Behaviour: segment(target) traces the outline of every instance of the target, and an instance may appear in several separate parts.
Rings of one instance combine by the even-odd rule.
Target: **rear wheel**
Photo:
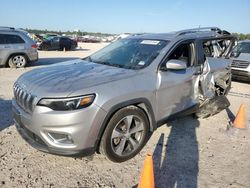
[[[127,160],[133,157],[140,151],[147,141],[149,136],[149,122],[147,116],[143,110],[134,106],[130,106],[122,109],[115,113],[110,120],[104,133],[101,140],[100,147],[100,152],[105,155],[109,159],[114,162],[122,162]]]
[[[49,50],[49,46],[47,45],[43,45],[42,48],[42,50],[47,51]]]
[[[27,60],[25,56],[23,55],[14,55],[9,59],[8,63],[9,67],[14,68],[22,68],[26,66],[27,62]]]

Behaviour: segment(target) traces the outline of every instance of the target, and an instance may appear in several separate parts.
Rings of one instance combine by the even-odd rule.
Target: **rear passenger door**
[[[157,115],[159,120],[163,119],[178,112],[182,111],[196,104],[197,99],[196,97],[194,87],[198,84],[197,82],[200,69],[196,62],[197,61],[196,52],[196,45],[195,41],[186,41],[177,45],[170,53],[165,59],[161,65],[160,69],[158,72],[158,87],[156,92],[158,113]],[[186,62],[187,68],[184,70],[169,70],[165,68],[167,63],[170,59],[176,59],[181,60]]]
[[[25,41],[19,36],[15,34],[0,34],[0,60],[1,64],[7,63],[6,62],[6,61],[10,54],[22,52],[25,48]]]
[[[60,49],[59,42],[60,38],[58,37],[54,37],[52,40],[52,41],[51,45],[54,50],[59,50]]]

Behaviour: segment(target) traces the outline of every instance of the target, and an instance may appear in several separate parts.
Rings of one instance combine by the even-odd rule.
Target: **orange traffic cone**
[[[241,104],[241,105],[235,119],[234,118],[233,127],[236,128],[242,129],[246,128],[246,116],[245,118],[246,109],[244,104]]]
[[[153,188],[155,187],[154,180],[153,162],[152,156],[151,154],[147,154],[146,158],[144,162],[144,165],[143,170],[141,174],[140,181],[138,187],[139,188]]]

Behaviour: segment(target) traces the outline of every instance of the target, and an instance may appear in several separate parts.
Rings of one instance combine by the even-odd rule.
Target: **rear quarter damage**
[[[200,107],[196,115],[198,117],[205,118],[216,114],[230,106],[230,102],[228,100],[226,96],[231,88],[231,66],[232,60],[228,59],[228,55],[231,51],[234,40],[230,40],[228,44],[225,46],[223,50],[218,48],[212,41],[211,44],[210,49],[212,48],[210,56],[205,57],[205,62],[204,62],[202,74],[200,75],[199,82],[198,90],[199,96],[199,103]]]

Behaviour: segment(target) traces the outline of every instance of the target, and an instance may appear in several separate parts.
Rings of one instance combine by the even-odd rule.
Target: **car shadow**
[[[199,169],[198,164],[199,160],[199,156],[198,143],[196,135],[196,128],[199,127],[199,121],[190,116],[185,117],[168,123],[167,126],[171,127],[170,133],[166,142],[164,142],[165,133],[162,133],[159,139],[153,154],[155,181],[156,187],[163,188],[171,188],[178,187],[176,188],[188,187],[197,188],[197,180]]]
[[[0,98],[0,131],[1,131],[10,126],[14,124],[14,122],[12,112],[12,104],[11,100],[7,100]]]
[[[27,66],[31,67],[38,66],[50,65],[63,62],[66,61],[77,59],[79,59],[79,57],[63,57],[59,58],[55,57],[57,58],[39,58],[39,60],[37,62],[31,63]]]

